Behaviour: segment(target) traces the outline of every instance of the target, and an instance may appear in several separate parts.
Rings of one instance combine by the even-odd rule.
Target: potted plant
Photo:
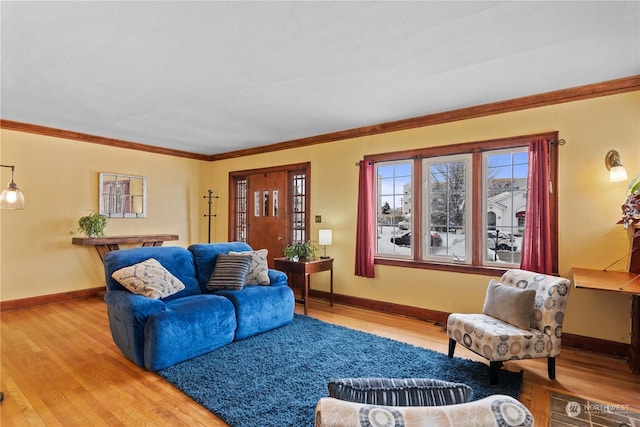
[[[299,259],[297,253],[298,253],[297,248],[295,245],[286,245],[288,246],[284,247],[283,252],[286,258],[291,261],[296,261],[296,263]]]
[[[298,246],[298,254],[300,259],[308,259],[306,260],[314,259],[316,254],[316,248],[314,244],[313,244],[311,240],[308,241],[303,243],[300,243],[296,246]]]
[[[107,224],[108,218],[104,215],[100,214],[96,212],[92,212],[91,214],[81,217],[78,221],[79,229],[88,237],[104,237],[104,230]]]
[[[284,255],[288,259],[296,262],[303,259],[309,260],[315,258],[316,251],[317,249],[311,240],[310,241],[289,245],[287,245],[283,250]]]
[[[621,207],[622,211],[622,217],[618,223],[619,224],[623,224],[626,230],[631,224],[632,228],[636,223],[640,222],[640,175],[629,184],[628,191],[628,196],[625,202]]]

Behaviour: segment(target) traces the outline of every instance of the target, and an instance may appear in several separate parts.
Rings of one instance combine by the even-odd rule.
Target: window
[[[521,147],[512,149],[491,151],[483,154],[484,179],[483,186],[484,193],[483,202],[483,208],[486,213],[486,221],[483,228],[487,235],[486,248],[483,252],[485,264],[500,263],[506,263],[512,265],[519,265],[522,246],[522,238],[524,231],[524,215],[526,211],[528,168],[528,147]],[[520,212],[521,218],[517,217]]]
[[[377,253],[394,255],[405,257],[411,257],[411,213],[412,193],[411,189],[412,165],[408,160],[401,162],[385,162],[375,166],[376,186],[377,190],[376,207]]]
[[[423,240],[423,259],[432,261],[470,263],[470,246],[471,240],[466,238],[471,235],[470,222],[471,210],[471,204],[468,200],[472,193],[471,184],[471,154],[428,158],[423,160],[425,199],[424,229],[429,231],[429,236]]]
[[[557,139],[556,133],[462,144],[365,157],[374,164],[376,182],[376,224],[377,230],[376,263],[427,268],[462,270],[505,269],[519,266],[526,215],[529,141],[542,138],[552,141]],[[550,149],[551,179],[555,180],[557,155]],[[556,227],[555,207],[552,212],[552,227]],[[557,241],[552,244],[557,255]],[[558,206],[554,198],[553,206]]]

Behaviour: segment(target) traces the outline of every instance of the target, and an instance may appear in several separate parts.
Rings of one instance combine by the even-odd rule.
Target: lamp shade
[[[4,190],[0,196],[0,209],[24,209],[25,202],[23,193],[20,191],[13,180],[8,184],[8,187]]]
[[[615,166],[610,169],[610,182],[614,182],[625,181],[628,179],[627,173],[625,167],[621,165],[617,166]]]
[[[330,229],[320,229],[319,232],[318,243],[321,245],[331,245],[332,243],[332,230]]]

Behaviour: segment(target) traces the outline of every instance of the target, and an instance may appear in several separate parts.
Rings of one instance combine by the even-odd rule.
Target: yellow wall
[[[628,252],[628,236],[621,226],[616,224],[628,183],[610,183],[604,161],[607,150],[618,149],[631,179],[640,172],[640,92],[625,94],[409,130],[359,138],[278,152],[213,162],[210,167],[213,182],[226,184],[229,171],[311,161],[311,217],[322,215],[322,224],[312,224],[311,239],[317,239],[317,229],[330,227],[333,231],[333,245],[328,248],[328,253],[335,258],[334,289],[337,293],[448,312],[481,310],[488,278],[484,276],[377,265],[375,279],[366,279],[354,276],[357,183],[358,170],[355,164],[363,155],[558,130],[568,144],[560,148],[559,177],[559,265],[561,275],[572,279],[571,267],[604,268]],[[582,335],[626,343],[630,343],[630,297],[603,292],[572,289],[564,331]],[[218,217],[217,228],[219,236],[226,232],[226,210]],[[228,203],[227,186],[217,186],[223,204]],[[314,287],[328,289],[327,280],[314,278]],[[611,268],[624,271],[626,265],[624,260]]]
[[[196,240],[203,225],[202,210],[205,206],[202,197],[205,193],[207,163],[198,161],[6,130],[0,132],[0,162],[16,166],[14,180],[25,195],[26,205],[23,211],[0,210],[1,232],[0,297],[4,301],[104,286],[104,274],[98,254],[92,246],[87,248],[70,244],[73,236],[79,236],[77,221],[80,217],[98,209],[98,185],[100,172],[118,173],[147,176],[147,218],[110,219],[106,228],[106,235],[173,233],[179,235],[180,241],[168,242],[164,245],[185,245]],[[10,180],[10,169],[2,168],[1,180],[3,188]]]
[[[568,144],[560,148],[559,183],[560,274],[571,279],[571,267],[603,268],[624,255],[628,249],[628,234],[616,223],[628,183],[610,183],[604,161],[606,151],[617,148],[631,178],[640,173],[640,92],[636,92],[457,122],[209,163],[3,130],[1,134],[0,157],[2,164],[16,164],[15,180],[25,194],[28,207],[23,211],[1,211],[0,299],[4,301],[95,287],[104,283],[100,261],[95,250],[71,245],[71,231],[79,217],[98,206],[98,172],[113,172],[146,176],[148,180],[148,218],[111,220],[107,228],[107,234],[177,233],[181,241],[168,243],[184,246],[207,239],[206,202],[202,197],[210,187],[220,198],[214,204],[212,241],[227,240],[228,211],[228,173],[232,171],[311,161],[311,216],[322,215],[322,224],[312,224],[311,237],[316,240],[318,228],[332,228],[333,244],[327,252],[335,258],[335,289],[337,293],[448,312],[481,310],[487,281],[483,276],[376,265],[376,279],[365,279],[353,276],[357,183],[357,161],[369,154],[558,130]],[[626,343],[630,342],[630,297],[602,292],[572,289],[564,331],[576,334]],[[313,287],[328,289],[327,277],[321,275]],[[1,183],[10,180],[9,170],[2,170]],[[625,270],[624,259],[612,269]]]

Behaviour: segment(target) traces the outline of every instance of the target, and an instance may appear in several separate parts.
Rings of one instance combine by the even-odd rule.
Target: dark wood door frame
[[[305,229],[308,237],[310,222],[310,184],[311,162],[303,162],[305,163],[290,164],[271,167],[236,171],[229,172],[229,178],[228,183],[229,187],[228,216],[228,241],[239,240],[236,234],[237,226],[237,218],[235,214],[235,204],[238,198],[236,182],[240,179],[246,179],[249,175],[279,172],[287,172],[287,183],[284,194],[280,198],[280,206],[284,211],[287,216],[287,226],[284,235],[285,242],[288,243],[292,241],[292,233],[293,213],[291,208],[292,194],[290,185],[293,174],[300,173],[305,173],[305,211],[307,214],[305,217]],[[251,211],[246,213],[251,216]],[[246,197],[252,197],[248,193]],[[278,253],[273,256],[280,256]]]

